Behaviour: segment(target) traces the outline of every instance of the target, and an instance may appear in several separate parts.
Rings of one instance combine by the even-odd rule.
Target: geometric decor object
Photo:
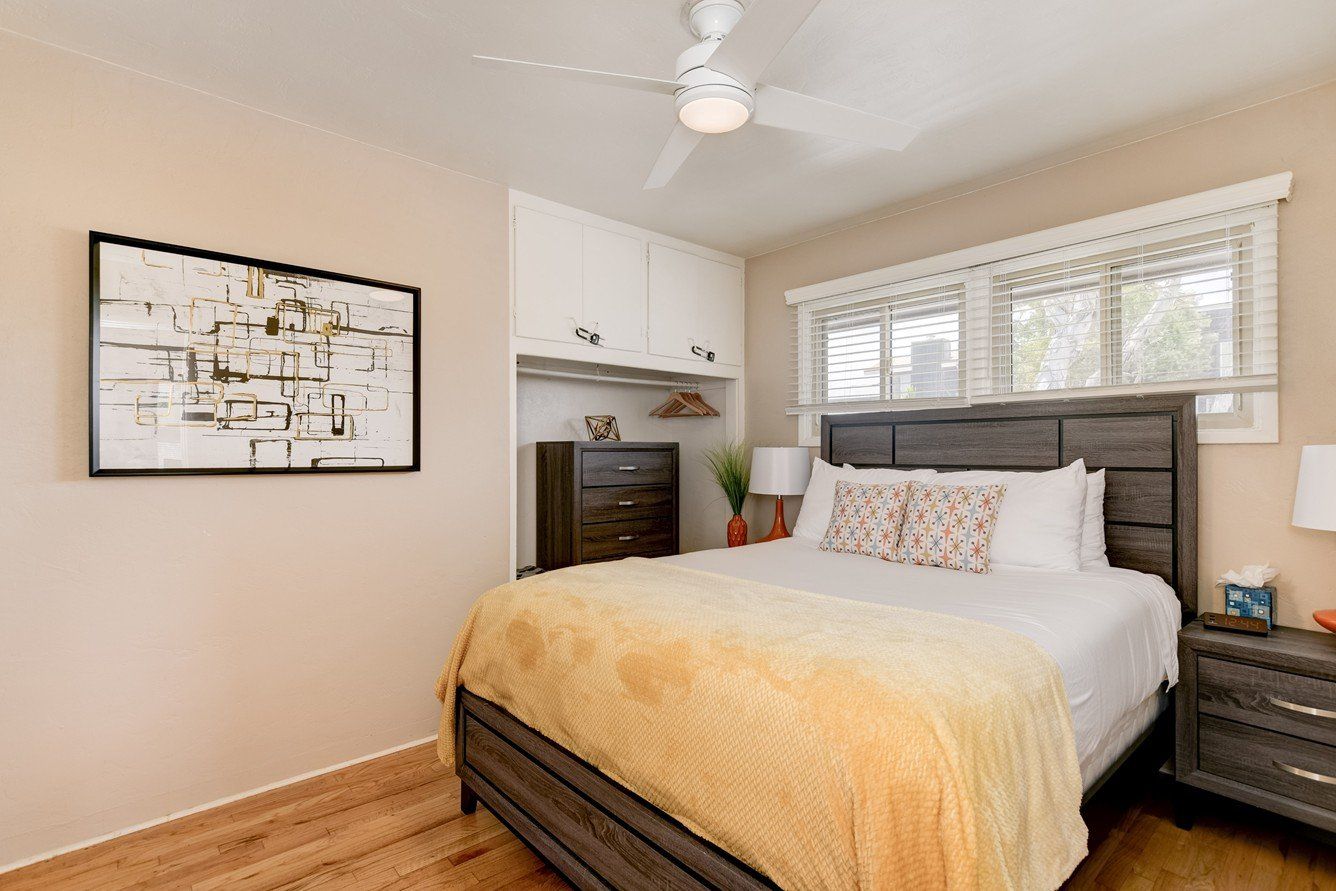
[[[90,475],[418,471],[420,289],[254,259],[93,232],[90,237]]]
[[[584,417],[590,441],[594,442],[603,441],[621,441],[620,434],[615,416],[609,415],[594,415]]]

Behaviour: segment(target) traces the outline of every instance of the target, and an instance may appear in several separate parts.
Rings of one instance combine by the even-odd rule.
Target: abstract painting
[[[92,475],[297,472],[402,471],[418,470],[418,289],[254,259],[98,233],[90,233],[91,346],[90,471]]]

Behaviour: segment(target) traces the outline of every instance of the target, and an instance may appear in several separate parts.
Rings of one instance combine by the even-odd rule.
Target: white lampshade
[[[1315,529],[1336,531],[1336,445],[1303,446],[1292,519],[1293,525]]]
[[[782,495],[800,495],[805,492],[811,473],[811,459],[809,450],[804,447],[758,447],[753,449],[751,468],[750,492],[757,494]]]

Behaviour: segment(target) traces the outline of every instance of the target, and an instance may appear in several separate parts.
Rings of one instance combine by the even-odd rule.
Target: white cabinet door
[[[649,352],[662,356],[686,359],[697,358],[691,351],[697,325],[696,283],[698,258],[693,255],[658,244],[650,243],[649,251]]]
[[[742,269],[703,258],[698,260],[696,295],[697,299],[696,324],[698,340],[707,350],[714,351],[716,363],[741,366],[743,362],[744,294]]]
[[[583,309],[580,318],[582,326],[600,335],[600,346],[610,349],[644,352],[646,317],[646,272],[643,242],[637,238],[588,226],[583,226]]]
[[[583,289],[582,224],[523,207],[517,207],[515,212],[514,263],[515,332],[518,336],[566,342],[581,342],[574,332],[582,313]]]
[[[649,351],[657,355],[707,361],[691,351],[693,347],[715,352],[715,364],[741,365],[743,357],[743,326],[744,300],[741,269],[658,244],[651,244],[649,259]]]

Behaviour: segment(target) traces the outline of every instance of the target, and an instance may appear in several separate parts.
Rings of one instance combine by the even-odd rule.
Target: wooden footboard
[[[460,689],[456,717],[456,763],[465,791],[460,804],[468,812],[480,800],[509,828],[576,887],[584,889],[751,889],[776,888],[773,883],[723,850],[699,838],[652,805],[613,782],[563,748],[530,729],[495,704]]]
[[[659,809],[609,779],[588,764],[514,718],[502,708],[461,688],[456,713],[456,762],[463,785],[461,807],[467,814],[483,802],[505,825],[572,884],[582,889],[773,889],[778,886],[725,851],[695,835]],[[1101,834],[1087,809],[1093,794],[1124,766],[1141,770],[1143,760],[1153,769],[1169,750],[1170,737],[1151,731],[1172,724],[1168,711],[1088,790],[1081,809],[1096,838]]]

